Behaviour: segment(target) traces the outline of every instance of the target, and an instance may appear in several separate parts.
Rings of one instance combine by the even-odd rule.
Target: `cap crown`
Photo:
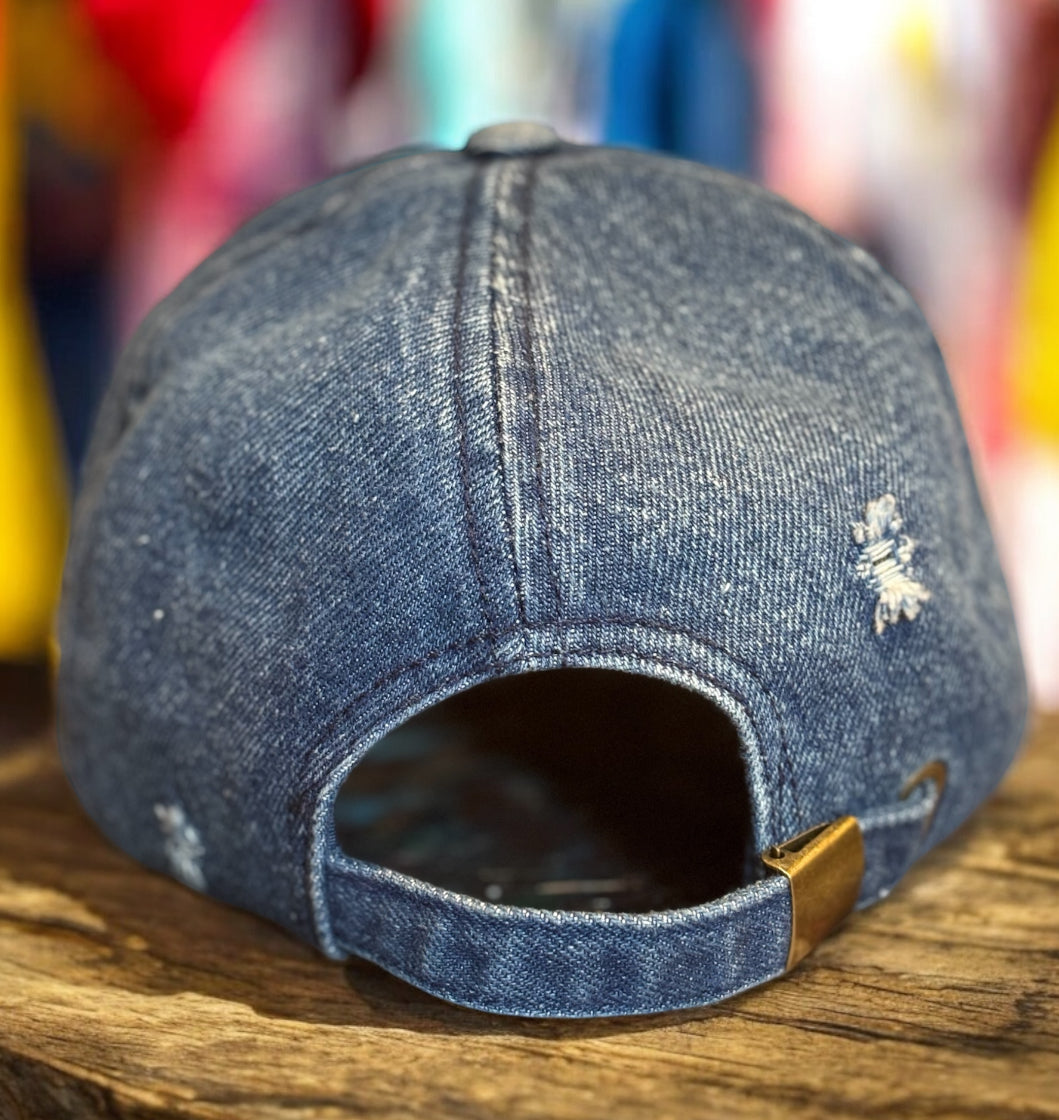
[[[945,762],[950,778],[923,847],[947,835],[995,785],[1019,743],[1025,718],[1025,685],[1011,609],[941,355],[915,303],[869,256],[762,189],[696,164],[638,152],[564,146],[530,155],[407,153],[341,175],[291,197],[245,226],[151,314],[126,351],[103,406],[76,512],[61,609],[61,738],[64,761],[81,798],[108,835],[136,857],[337,951],[325,880],[335,858],[327,799],[357,756],[411,712],[487,677],[563,664],[616,668],[661,676],[714,697],[740,727],[759,849],[834,816],[895,812],[905,780],[932,758]],[[870,852],[862,901],[886,892],[908,861]]]

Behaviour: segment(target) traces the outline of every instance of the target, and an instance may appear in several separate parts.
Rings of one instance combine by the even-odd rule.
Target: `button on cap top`
[[[465,151],[472,155],[491,155],[514,156],[546,152],[558,146],[559,138],[553,129],[546,124],[530,121],[502,123],[488,126],[473,133],[466,143]]]

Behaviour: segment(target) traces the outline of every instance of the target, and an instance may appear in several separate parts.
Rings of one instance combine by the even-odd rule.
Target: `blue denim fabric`
[[[326,181],[279,204],[245,227],[156,308],[126,350],[101,409],[75,511],[61,610],[60,747],[73,787],[107,836],[138,859],[218,898],[269,917],[336,958],[356,952],[446,999],[516,1015],[583,1015],[646,1012],[720,999],[784,970],[791,913],[786,879],[768,878],[695,908],[652,914],[553,913],[481,903],[348,857],[336,845],[331,809],[344,776],[385,733],[444,697],[496,676],[567,665],[654,675],[702,694],[730,715],[743,745],[756,851],[846,813],[865,828],[866,867],[859,905],[886,895],[916,856],[954,830],[994,788],[1018,747],[1026,718],[1025,682],[1011,609],[942,358],[913,300],[864,253],[765,191],[700,165],[641,153],[563,145],[534,155],[404,154]],[[854,529],[889,494],[904,523],[880,530],[915,542],[899,566],[928,597],[891,610]],[[933,758],[948,764],[948,786],[900,797],[906,779]]]

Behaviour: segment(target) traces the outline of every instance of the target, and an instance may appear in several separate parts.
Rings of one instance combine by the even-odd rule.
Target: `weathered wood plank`
[[[441,1116],[477,1117],[794,1116],[1057,1117],[1059,1107],[1059,719],[1041,720],[1027,749],[997,796],[952,840],[909,875],[886,903],[853,917],[788,978],[710,1009],[638,1019],[573,1022],[512,1020],[449,1007],[362,963],[334,965],[253,916],[234,912],[141,869],[108,845],[75,805],[46,735],[0,749],[0,1118],[60,1120],[67,1117],[306,1118]]]

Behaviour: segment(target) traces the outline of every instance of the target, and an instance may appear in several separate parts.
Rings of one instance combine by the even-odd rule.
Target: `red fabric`
[[[161,132],[169,137],[181,134],[195,117],[211,70],[226,44],[256,0],[77,0],[95,31],[105,54],[124,74],[145,103]]]
[[[385,12],[386,0],[346,0],[350,32],[349,36],[350,52],[346,82],[350,87],[359,79],[367,68],[380,39],[382,22]]]

